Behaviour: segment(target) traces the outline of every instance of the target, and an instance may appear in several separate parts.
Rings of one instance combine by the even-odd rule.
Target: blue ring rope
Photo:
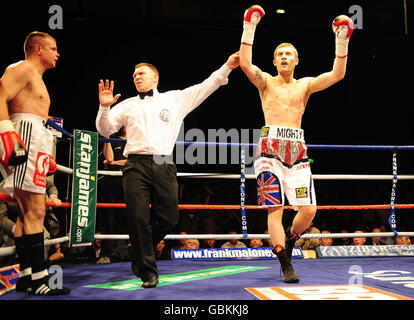
[[[58,131],[59,131],[71,138],[73,138],[73,134],[72,134],[61,127],[56,123],[53,120],[49,119],[48,118],[47,124],[49,125]]]
[[[399,150],[414,150],[414,146],[388,146],[356,145],[334,145],[312,144],[307,144],[308,149],[340,150],[392,150],[390,151]],[[255,147],[258,145],[255,143],[238,143],[216,142],[209,142],[187,141],[177,141],[176,144],[179,145],[183,145],[187,146],[192,145],[208,146],[212,146],[243,147]],[[74,137],[71,133],[62,128],[52,120],[48,118],[48,124],[57,130],[63,133],[69,137]],[[98,141],[102,143],[107,142],[115,142],[122,143],[126,141],[125,139],[104,138],[100,138]]]

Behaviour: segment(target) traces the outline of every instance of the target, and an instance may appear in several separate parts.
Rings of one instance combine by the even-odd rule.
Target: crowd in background
[[[334,210],[320,210],[306,233],[334,233],[391,232],[388,222],[390,209],[372,210]],[[180,234],[241,234],[241,217],[240,210],[181,210],[179,223],[173,233]],[[129,260],[128,251],[129,240],[95,240],[93,246],[69,248],[64,244],[52,246],[48,250],[49,263],[84,263],[88,262],[105,263]],[[179,198],[180,204],[239,204],[238,180],[214,179],[209,180],[180,178]],[[155,248],[157,259],[171,259],[171,249],[263,247],[272,247],[271,239],[231,240],[206,240],[188,239],[186,240],[162,240]],[[366,245],[411,244],[413,239],[408,237],[360,238],[346,237],[342,238],[300,239],[294,244],[304,250],[314,249],[318,246],[335,245]],[[128,234],[125,209],[97,208],[96,234]],[[122,189],[116,187],[120,182],[120,177],[104,177],[101,182],[97,201],[111,203],[123,203]],[[50,238],[65,236],[68,209],[58,208],[49,209],[45,230],[49,230]],[[252,234],[267,234],[267,214],[265,210],[247,210],[248,233]],[[329,189],[329,196],[318,189],[321,204],[347,205],[346,199],[340,199],[341,190],[348,187],[344,184],[341,189],[337,182],[338,189]],[[388,199],[377,199],[377,194],[374,189],[365,194],[356,186],[348,190],[347,198],[352,196],[351,190],[358,195],[358,203],[377,204],[386,203]],[[410,210],[400,211],[397,214],[398,231],[414,231],[414,219]],[[11,204],[2,203],[0,208],[3,208],[1,219],[13,224],[17,216],[16,208]],[[1,247],[13,245],[12,229],[0,230]],[[255,204],[256,198],[255,184],[251,181],[246,185],[247,197],[247,204]],[[289,225],[295,214],[293,210],[286,210],[283,220],[285,225]],[[16,257],[0,257],[2,265],[12,265]],[[400,199],[401,203],[409,203],[408,199]],[[324,200],[325,195],[329,201]]]

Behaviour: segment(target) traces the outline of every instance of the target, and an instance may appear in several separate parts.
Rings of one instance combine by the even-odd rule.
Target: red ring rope
[[[329,205],[317,206],[317,210],[354,210],[385,209],[390,209],[392,205],[388,204],[383,205]],[[237,210],[241,209],[241,205],[203,205],[187,204],[178,205],[180,210]],[[96,206],[98,208],[126,208],[126,204],[122,203],[97,203]],[[0,201],[7,202],[11,202],[15,204],[16,200],[8,195],[0,193]],[[399,204],[395,205],[395,209],[414,209],[414,204]],[[264,210],[266,209],[255,205],[245,205],[246,209],[253,210]],[[71,203],[63,203],[63,201],[59,207],[67,208],[71,208]],[[56,207],[56,206],[52,201],[47,201],[45,206]],[[285,209],[294,209],[290,206],[285,206]]]

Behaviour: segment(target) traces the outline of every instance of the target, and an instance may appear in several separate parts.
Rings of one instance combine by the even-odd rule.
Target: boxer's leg
[[[18,189],[15,189],[15,193],[21,216],[23,217],[23,233],[22,238],[25,248],[26,262],[30,262],[31,274],[31,279],[30,284],[27,290],[29,293],[37,295],[48,295],[46,296],[68,294],[71,290],[65,287],[59,288],[51,288],[49,285],[49,275],[45,261],[44,250],[44,244],[43,227],[45,212],[45,195],[30,192]]]
[[[283,281],[287,283],[295,283],[299,281],[299,279],[292,266],[290,260],[284,247],[285,241],[285,237],[282,223],[284,199],[283,194],[283,190],[278,178],[273,174],[269,172],[263,172],[258,175],[257,184],[258,202],[259,206],[268,206],[268,227],[272,242],[275,246],[273,251],[277,256],[280,263],[283,274]],[[271,160],[275,162],[279,161],[275,159]]]
[[[283,211],[283,205],[278,207],[273,207],[268,209],[268,227],[272,242],[274,245],[273,253],[277,256],[280,263],[283,274],[283,281],[287,283],[295,283],[299,281],[298,277],[294,270],[289,257],[286,249],[284,248],[285,244],[285,236],[283,227],[282,223]]]
[[[283,206],[278,206],[276,207],[272,207],[268,208],[268,215],[267,220],[269,233],[273,244],[274,246],[279,245],[284,246],[285,241],[285,237],[283,225],[282,226],[283,210],[284,210]]]
[[[19,265],[19,276],[18,280],[16,284],[16,292],[25,292],[30,286],[32,269],[31,268],[30,257],[28,248],[25,240],[27,240],[23,236],[23,217],[19,216],[16,222],[14,233],[14,239]]]
[[[294,218],[291,226],[286,229],[286,239],[285,248],[290,259],[295,241],[299,239],[301,234],[305,232],[310,225],[316,213],[316,199],[313,181],[309,163],[301,163],[294,166],[289,170],[289,174],[287,178],[288,184],[286,188],[286,195],[290,203],[298,212]]]
[[[311,224],[311,223],[315,216],[317,211],[316,206],[312,205],[305,205],[303,206],[298,206],[299,211],[298,212],[295,217],[293,221],[289,236],[299,235],[303,233]]]

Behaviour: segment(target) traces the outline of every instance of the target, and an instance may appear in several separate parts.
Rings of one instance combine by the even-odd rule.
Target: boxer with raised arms
[[[316,200],[314,186],[303,131],[300,126],[307,102],[311,94],[326,89],[344,78],[346,71],[349,39],[353,31],[353,24],[351,19],[343,15],[336,17],[332,25],[336,42],[336,54],[332,70],[316,77],[294,78],[294,69],[299,62],[298,53],[294,46],[289,43],[282,43],[275,49],[273,63],[277,70],[277,76],[261,71],[257,66],[252,64],[252,48],[256,27],[265,14],[264,10],[257,4],[245,11],[240,52],[240,67],[249,79],[259,90],[265,122],[257,148],[255,166],[255,173],[257,177],[258,199],[259,206],[268,208],[268,228],[274,247],[274,251],[280,262],[283,273],[283,281],[287,283],[294,283],[300,281],[291,263],[292,250],[295,242],[311,223],[316,213]],[[282,219],[285,196],[298,212],[293,219],[292,226],[288,227],[285,234],[282,223]]]
[[[7,67],[0,81],[0,153],[2,172],[5,176],[4,190],[16,198],[19,209],[19,214],[14,233],[14,239],[20,265],[19,279],[16,285],[16,291],[24,291],[37,295],[59,295],[69,293],[70,289],[64,287],[60,288],[50,288],[49,283],[49,276],[44,255],[44,235],[43,231],[45,212],[46,174],[56,172],[56,163],[52,155],[53,138],[50,131],[46,127],[50,103],[50,98],[45,84],[42,77],[46,70],[55,68],[59,56],[55,39],[47,33],[39,32],[32,32],[27,36],[24,44],[25,60],[13,64]]]

